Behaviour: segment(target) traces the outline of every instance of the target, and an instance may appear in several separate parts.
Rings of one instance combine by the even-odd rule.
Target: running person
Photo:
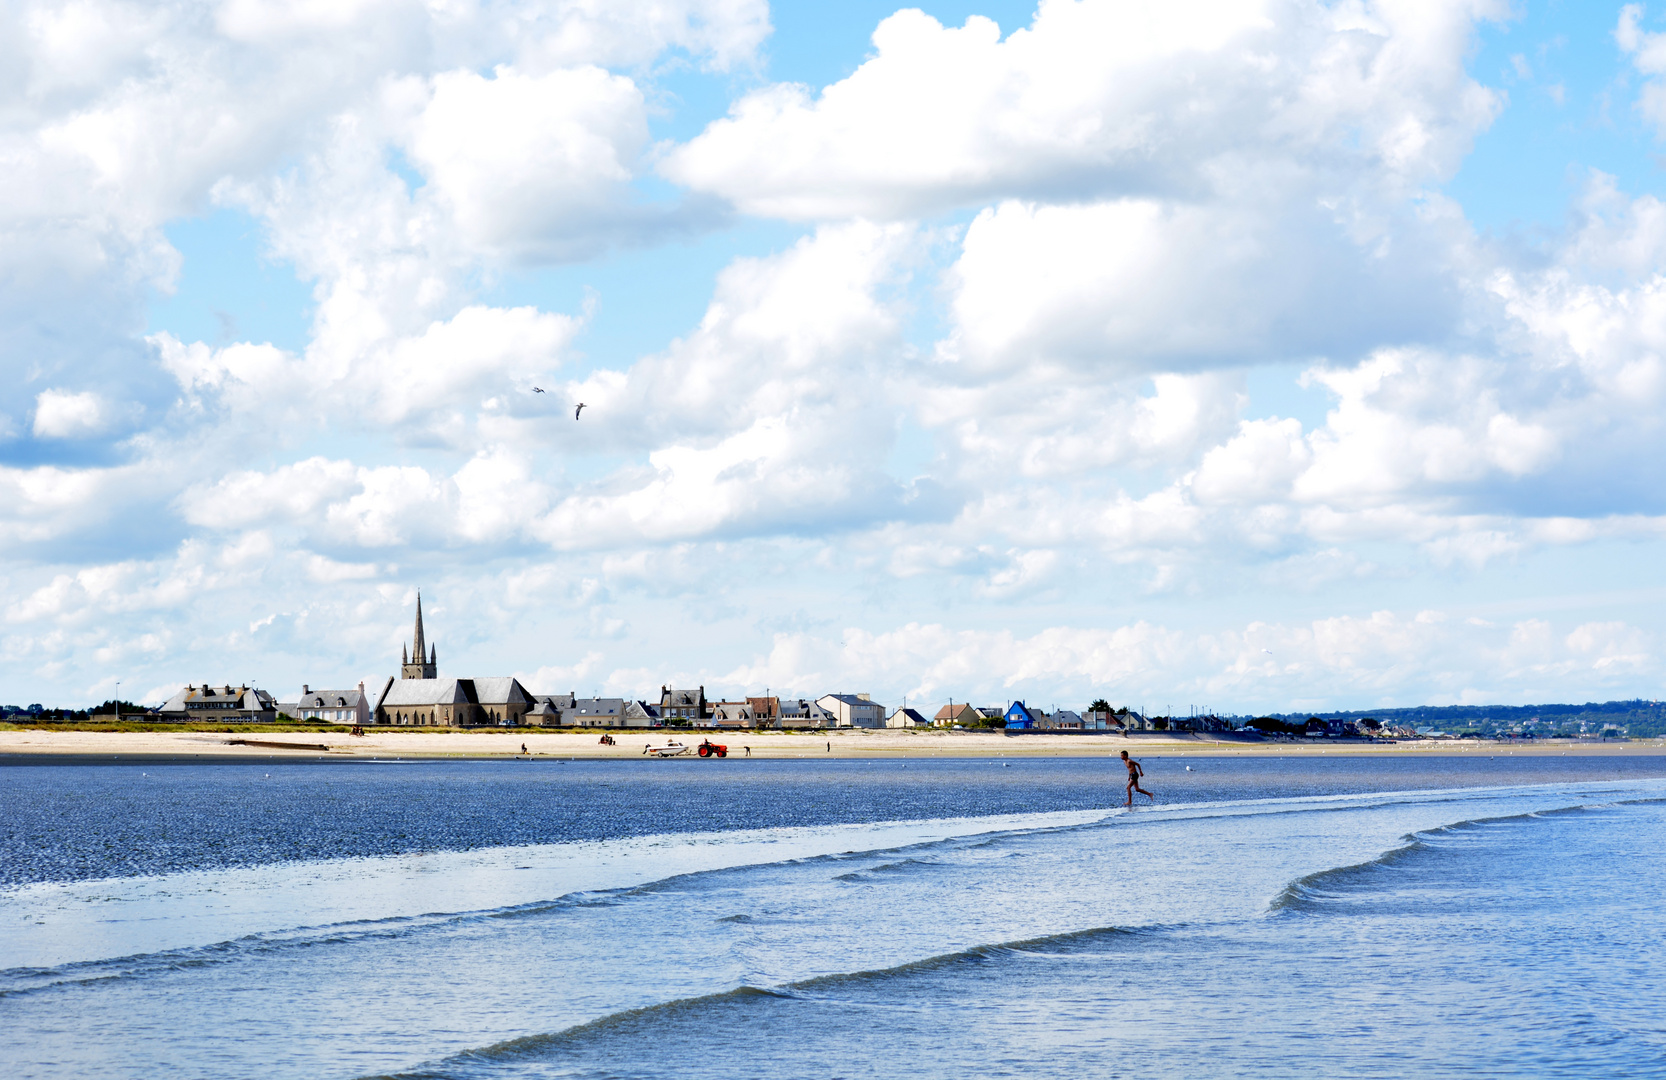
[[[1140,786],[1139,782],[1143,774],[1143,768],[1137,761],[1131,758],[1126,750],[1121,752],[1121,757],[1128,771],[1127,794],[1127,806],[1132,806],[1132,795],[1136,792],[1146,794],[1154,803],[1154,795]]]

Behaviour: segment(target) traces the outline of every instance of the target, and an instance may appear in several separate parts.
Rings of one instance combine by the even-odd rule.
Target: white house
[[[817,699],[816,704],[832,715],[834,727],[880,728],[885,726],[885,713],[882,705],[873,701],[869,695],[865,694],[829,694]]]
[[[885,721],[885,727],[890,728],[903,728],[926,727],[930,726],[931,722],[913,708],[903,707],[893,712]]]
[[[297,719],[314,720],[337,724],[364,725],[371,723],[371,710],[362,680],[356,690],[340,691],[311,691],[309,685],[303,684],[302,692],[294,707],[295,711],[291,715]]]

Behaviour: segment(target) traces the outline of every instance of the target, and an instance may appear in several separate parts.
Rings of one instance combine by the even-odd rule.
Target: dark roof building
[[[271,723],[276,721],[276,702],[272,695],[251,687],[227,685],[216,687],[189,685],[170,698],[158,711],[157,718],[161,720],[183,721]]]

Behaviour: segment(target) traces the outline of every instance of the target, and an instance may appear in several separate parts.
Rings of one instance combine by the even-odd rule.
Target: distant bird
[[[532,392],[541,394],[546,392],[541,388],[536,386],[532,388]]]
[[[575,421],[579,419],[581,411],[586,407],[586,403],[579,403],[575,409]]]

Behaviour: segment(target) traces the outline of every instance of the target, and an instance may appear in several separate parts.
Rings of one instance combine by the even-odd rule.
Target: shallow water
[[[449,763],[382,770],[334,765],[29,768],[0,771],[6,889],[0,900],[0,1053],[18,1076],[571,1076],[1356,1075],[1659,1075],[1666,1071],[1666,1035],[1654,1014],[1663,959],[1652,929],[1666,819],[1666,762],[1645,758],[1146,759],[1159,805],[1123,812],[1117,764],[1102,758],[1030,761],[607,763],[579,766]]]

